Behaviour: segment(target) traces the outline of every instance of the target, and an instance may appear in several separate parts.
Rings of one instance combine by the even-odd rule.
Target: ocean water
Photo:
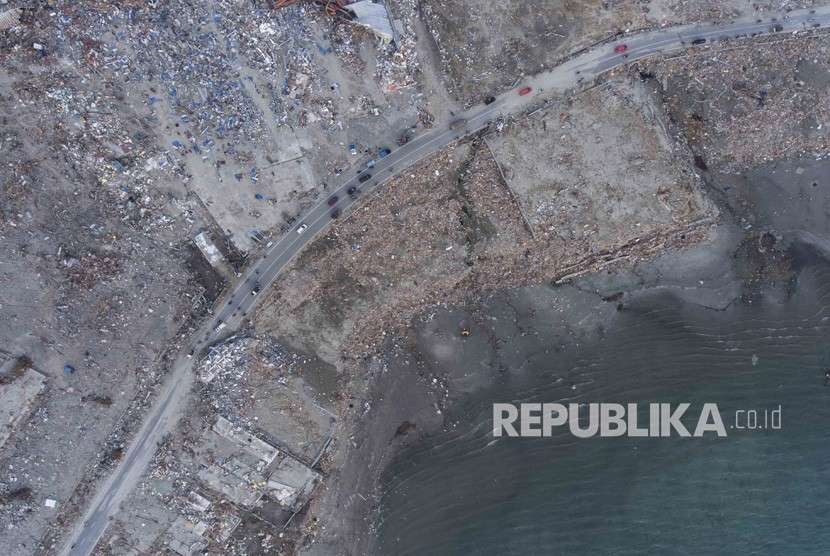
[[[431,373],[449,375],[451,401],[445,414],[445,428],[405,447],[383,473],[376,553],[401,555],[612,554],[829,554],[830,545],[830,387],[824,387],[824,371],[830,367],[830,266],[817,257],[800,265],[791,281],[775,285],[774,295],[755,295],[713,308],[702,305],[687,287],[681,297],[670,289],[652,286],[625,296],[623,308],[573,288],[537,288],[507,293],[472,308],[435,314],[422,323],[415,348]],[[565,427],[558,427],[551,438],[494,438],[491,431],[493,402],[558,402],[688,403],[692,404],[686,424],[692,429],[702,403],[717,403],[728,433],[724,439],[709,434],[702,438],[574,438]],[[734,430],[736,409],[769,411],[781,407],[781,430]],[[457,338],[458,321],[474,322],[470,339]]]

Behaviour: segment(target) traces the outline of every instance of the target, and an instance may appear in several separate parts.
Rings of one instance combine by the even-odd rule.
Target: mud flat
[[[328,477],[306,514],[306,551],[311,554],[364,553],[375,528],[371,511],[379,505],[377,485],[382,470],[396,450],[446,426],[445,401],[460,385],[451,386],[439,362],[453,362],[459,344],[480,346],[482,353],[505,340],[480,332],[484,311],[475,308],[479,301],[513,288],[552,283],[609,266],[629,265],[666,250],[705,239],[717,212],[703,194],[684,143],[675,143],[651,93],[637,82],[623,77],[597,90],[505,128],[499,137],[477,138],[449,147],[386,185],[382,194],[368,199],[309,248],[283,276],[253,320],[258,332],[279,336],[335,365],[340,378],[339,419],[332,456],[324,462]],[[540,140],[547,130],[558,138],[590,137],[585,153],[568,158],[552,141]],[[605,148],[623,133],[633,136],[645,155]],[[505,364],[495,360],[466,375],[467,389]],[[621,174],[618,179],[593,170],[593,157],[603,151],[606,164]],[[468,307],[476,314],[447,318],[458,307]],[[653,171],[643,172],[644,157],[651,158]],[[508,321],[516,317],[508,306],[501,318]],[[556,160],[553,168],[529,161]],[[427,340],[420,334],[423,326],[433,331]],[[422,353],[417,346],[429,344],[429,351]],[[604,304],[613,313],[615,304]]]
[[[737,516],[729,523],[739,532],[728,549],[741,552],[760,546],[797,547],[827,535],[813,510],[825,497],[827,480],[820,462],[827,457],[821,438],[828,416],[823,397],[824,370],[830,361],[826,324],[830,315],[825,207],[830,200],[830,163],[808,151],[801,156],[770,161],[723,159],[704,170],[707,194],[717,203],[722,220],[703,243],[669,249],[650,259],[583,275],[568,283],[504,289],[423,311],[410,320],[406,332],[388,336],[381,355],[363,368],[374,393],[360,401],[347,448],[340,456],[339,469],[312,511],[322,525],[306,553],[320,555],[332,550],[381,553],[501,553],[517,546],[525,552],[555,547],[600,551],[619,545],[633,551],[671,541],[658,535],[641,534],[633,522],[607,515],[594,519],[592,508],[607,506],[607,499],[640,501],[639,519],[664,519],[648,499],[675,496],[680,505],[670,518],[702,522],[709,503],[696,494],[702,488],[719,488],[718,511]],[[573,445],[573,438],[561,436],[541,444],[492,443],[489,419],[492,401],[646,401],[720,402],[726,415],[738,408],[784,408],[792,427],[786,436],[734,436],[712,457],[709,443],[699,449],[657,444],[632,446]],[[787,531],[775,525],[765,500],[779,495],[803,498],[785,517],[799,527]],[[714,532],[703,526],[684,531],[681,541],[695,551],[710,551]],[[554,515],[538,535],[525,535],[523,526],[539,515]],[[568,521],[565,500],[583,500],[581,518]],[[717,469],[724,481],[709,485],[704,469]],[[751,496],[735,485],[767,485]],[[765,526],[747,525],[747,507]],[[722,468],[726,460],[738,462],[731,469]],[[681,451],[686,464],[675,461]]]

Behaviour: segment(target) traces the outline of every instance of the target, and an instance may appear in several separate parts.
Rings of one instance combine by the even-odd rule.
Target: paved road
[[[546,99],[567,91],[619,65],[650,56],[681,51],[704,39],[706,44],[722,44],[763,34],[800,32],[820,27],[830,27],[830,6],[811,10],[792,11],[788,14],[767,15],[764,19],[746,18],[719,25],[709,24],[680,26],[633,34],[580,53],[552,70],[528,78],[487,105],[475,106],[457,117],[467,120],[465,125],[445,125],[418,137],[376,162],[374,167],[353,174],[309,211],[284,237],[267,249],[263,256],[240,279],[230,295],[225,296],[216,310],[214,318],[199,331],[186,351],[194,350],[196,355],[191,359],[185,352],[174,364],[160,396],[119,466],[109,478],[102,483],[83,520],[77,524],[62,552],[74,556],[85,556],[91,553],[121,503],[134,487],[155,452],[156,445],[166,433],[173,430],[193,381],[193,362],[206,347],[235,330],[251,311],[259,298],[253,291],[266,289],[299,252],[331,223],[331,210],[336,207],[345,215],[354,203],[388,179],[458,139],[487,127],[495,118],[523,113]],[[616,53],[613,47],[623,43],[627,46],[625,53]],[[360,188],[360,194],[351,196],[346,192],[352,187]],[[532,87],[528,95],[518,95],[523,87]],[[333,196],[338,196],[334,208],[326,202]],[[300,226],[306,227],[298,234]]]

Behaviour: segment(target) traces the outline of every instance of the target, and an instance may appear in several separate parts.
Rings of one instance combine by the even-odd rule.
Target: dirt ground
[[[700,192],[695,187],[695,177],[690,168],[688,152],[679,146],[675,146],[661,109],[641,82],[636,80],[612,80],[569,101],[558,103],[545,112],[523,120],[488,141],[511,189],[515,192],[530,222],[541,235],[571,242],[583,242],[586,248],[621,242],[626,234],[647,234],[677,222],[687,221],[706,204]]]
[[[330,466],[331,474],[309,515],[318,518],[309,534],[308,554],[323,554],[333,546],[360,551],[363,540],[351,537],[352,521],[372,504],[354,496],[355,491],[371,497],[373,471],[347,464],[349,453],[362,445],[361,457],[378,464],[388,448],[387,440],[371,437],[377,419],[387,424],[397,413],[377,415],[374,410],[385,394],[371,386],[385,381],[382,347],[390,343],[405,345],[408,326],[414,315],[428,315],[435,309],[483,295],[495,289],[555,281],[612,264],[637,260],[660,250],[700,241],[716,213],[705,199],[692,169],[692,159],[682,143],[676,145],[661,126],[662,111],[649,115],[643,104],[654,102],[640,85],[620,81],[505,129],[499,137],[477,138],[449,147],[384,186],[384,193],[370,198],[318,240],[284,273],[252,321],[257,331],[277,336],[337,366],[343,389],[338,406],[341,421]],[[550,137],[578,137],[590,130],[599,140],[586,143],[586,149],[605,150],[603,141],[615,141],[624,130],[638,135],[630,150],[620,149],[604,155],[609,174],[596,170],[595,154],[572,157],[553,174],[544,173],[544,161],[523,174],[518,169],[526,160],[555,161],[559,147],[536,137],[555,121],[557,129]],[[412,396],[414,408],[425,398],[439,414],[443,397],[440,383],[423,385],[420,379],[410,386],[424,393]],[[544,198],[557,205],[554,214],[524,220],[520,204],[534,205]],[[572,197],[549,185],[553,176],[580,194]],[[517,164],[505,181],[495,159]],[[628,189],[609,181],[608,176],[619,169]],[[527,145],[522,160],[511,159],[515,145]],[[642,172],[644,157],[655,159],[655,171]],[[568,230],[567,236],[555,232],[553,222]],[[507,187],[514,181],[522,185],[516,192]],[[338,488],[338,480],[358,487]],[[531,182],[545,177],[545,188]],[[458,323],[458,334],[464,334],[464,323]],[[416,411],[429,413],[430,404]],[[342,516],[344,504],[352,509]]]
[[[617,34],[671,24],[724,20],[744,15],[761,14],[768,10],[793,9],[826,4],[823,0],[694,0],[512,0],[500,2],[473,0],[464,4],[465,9],[459,9],[455,3],[438,0],[425,0],[421,6],[423,18],[439,53],[445,72],[447,88],[460,102],[472,104],[509,87],[523,75],[530,75],[552,67],[574,52]]]
[[[93,108],[98,134],[108,134],[111,121],[128,113],[146,129],[153,153],[143,164],[172,175],[201,200],[220,230],[243,252],[257,245],[251,234],[277,235],[346,169],[375,157],[380,148],[393,147],[405,131],[432,124],[430,100],[442,92],[433,85],[425,95],[419,86],[421,67],[414,6],[406,1],[390,6],[399,31],[396,47],[380,42],[369,30],[325,16],[319,8],[302,3],[275,11],[267,1],[218,0],[209,4],[188,0],[159,3],[54,1],[47,8],[25,9],[19,26],[5,33],[6,51],[34,62],[34,67],[64,66],[98,93],[116,92],[120,106],[109,114]],[[72,85],[53,92],[65,100],[72,101]]]
[[[46,376],[46,386],[27,417],[0,450],[0,491],[27,489],[28,496],[0,505],[1,544],[18,555],[34,551],[48,527],[57,520],[73,518],[74,504],[85,493],[86,481],[109,469],[120,456],[125,431],[131,427],[163,374],[165,352],[177,346],[177,334],[186,332],[192,319],[203,313],[218,280],[209,267],[190,263],[193,248],[188,239],[194,229],[210,223],[171,176],[145,169],[153,138],[139,116],[120,101],[121,89],[104,87],[35,49],[14,47],[17,41],[4,34],[0,91],[0,140],[3,146],[0,156],[0,283],[4,292],[0,297],[0,345],[8,352],[29,357],[34,368]],[[46,498],[56,501],[54,509],[45,505]]]
[[[199,385],[187,411],[175,434],[169,437],[144,475],[140,488],[133,492],[98,546],[96,554],[114,556],[131,552],[156,554],[172,543],[171,526],[182,517],[193,524],[201,522],[209,525],[203,540],[212,554],[291,554],[301,537],[301,530],[296,527],[284,531],[282,526],[292,515],[266,494],[252,506],[236,503],[225,494],[217,492],[199,476],[201,471],[220,457],[206,456],[199,447],[203,433],[221,416],[308,465],[318,460],[337,424],[334,412],[340,391],[334,369],[313,356],[289,349],[271,336],[233,338],[219,347],[213,355],[200,363],[198,373],[212,376],[210,382]],[[208,510],[195,509],[189,502],[194,491],[211,503]],[[229,476],[244,489],[258,487],[248,475]]]
[[[554,108],[540,118],[521,121],[498,137],[454,145],[386,185],[383,194],[370,199],[302,254],[262,305],[255,320],[256,328],[285,336],[336,364],[342,351],[359,357],[394,327],[403,326],[416,309],[489,288],[534,283],[560,278],[572,267],[586,266],[639,241],[646,253],[648,240],[664,239],[712,213],[697,188],[689,157],[675,151],[656,116],[644,116],[640,102],[651,102],[642,88],[621,83],[585,94],[566,109]],[[632,137],[632,149],[605,153],[603,170],[595,170],[595,155],[608,149],[605,142],[617,140],[627,130]],[[584,157],[561,137],[582,138],[592,129],[598,141],[586,142]],[[487,143],[507,162],[508,182],[517,184],[515,193],[504,181]],[[514,197],[536,211],[530,218],[533,236]],[[557,123],[550,142],[539,140],[549,122]],[[546,173],[546,162],[563,156],[568,151],[567,165],[560,161]],[[653,159],[651,170],[644,170],[645,158]]]
[[[746,44],[736,43],[731,47],[714,52],[708,48],[664,63],[647,63],[642,65],[642,72],[654,76],[664,95],[671,118],[684,128],[700,169],[716,168],[720,171],[736,172],[761,163],[812,153],[820,157],[827,151],[830,132],[826,124],[830,110],[830,42],[823,33],[812,38],[800,37],[775,38]]]
[[[50,552],[61,528],[72,520],[94,480],[114,464],[164,372],[166,361],[225,284],[193,248],[192,236],[207,229],[231,262],[242,267],[253,229],[273,238],[342,172],[394,144],[405,130],[425,130],[459,103],[471,102],[509,86],[521,74],[550,67],[569,53],[617,32],[671,22],[726,18],[770,8],[812,6],[806,1],[730,2],[659,0],[469,3],[399,0],[388,3],[402,37],[395,52],[364,31],[332,20],[303,4],[275,13],[261,0],[127,2],[53,0],[32,6],[13,1],[2,7],[25,6],[19,27],[0,32],[0,308],[0,349],[13,356],[26,355],[47,380],[32,409],[0,449],[0,543],[16,553]],[[296,521],[310,540],[336,538],[337,478],[356,438],[355,426],[372,420],[371,381],[385,370],[378,348],[403,334],[414,316],[491,290],[559,280],[700,240],[715,212],[700,191],[699,173],[727,172],[805,152],[818,156],[827,150],[827,38],[743,46],[642,64],[594,90],[507,126],[502,133],[453,145],[392,181],[309,247],[275,285],[252,321],[257,348],[193,397],[193,414],[157,457],[145,483],[99,549],[120,554],[143,542],[130,527],[151,514],[148,550],[179,513],[199,463],[187,458],[190,440],[218,415],[229,416],[311,460],[333,429],[335,451],[320,462],[327,493]],[[274,552],[281,544],[265,514],[249,515],[230,542],[236,552]],[[440,385],[433,386],[430,403],[440,408]]]
[[[0,477],[2,544],[24,554],[36,550],[45,534],[47,551],[89,491],[89,484],[120,459],[123,445],[164,372],[166,352],[177,351],[194,318],[200,318],[225,284],[191,244],[195,233],[206,229],[233,265],[244,265],[244,249],[252,248],[251,230],[280,234],[280,228],[325,189],[326,180],[398,140],[402,131],[432,121],[427,100],[418,88],[419,61],[414,32],[414,4],[402,2],[393,7],[401,34],[397,51],[383,45],[365,30],[330,20],[313,7],[298,5],[277,13],[260,1],[76,2],[58,0],[33,4],[16,0],[2,4],[0,13],[20,6],[19,25],[0,31],[0,278],[5,294],[0,297],[0,348],[14,357],[25,354],[48,382],[0,451],[0,463],[11,472]]]

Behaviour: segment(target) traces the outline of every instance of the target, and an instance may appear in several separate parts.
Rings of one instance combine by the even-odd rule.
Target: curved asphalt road
[[[186,351],[195,350],[196,356],[207,346],[236,329],[259,299],[251,292],[256,288],[265,290],[297,254],[332,221],[327,201],[333,194],[339,197],[336,205],[344,214],[361,196],[352,198],[345,192],[354,185],[365,194],[412,165],[456,140],[486,127],[496,118],[524,112],[544,99],[567,91],[619,65],[650,56],[680,51],[703,39],[709,44],[773,33],[795,33],[816,28],[830,27],[830,6],[811,10],[792,11],[787,14],[769,14],[763,19],[745,18],[722,24],[700,24],[672,27],[629,35],[614,42],[598,45],[573,57],[550,71],[527,78],[515,88],[502,94],[490,105],[477,105],[457,117],[467,119],[466,125],[452,129],[446,125],[418,137],[376,162],[375,167],[352,176],[319,202],[282,238],[268,249],[238,282],[232,293],[221,301],[212,320],[199,331]],[[193,359],[183,354],[174,364],[158,399],[119,466],[101,485],[82,521],[77,523],[61,553],[73,556],[85,556],[91,553],[119,506],[137,483],[164,434],[173,430],[193,381]],[[614,53],[614,46],[623,43],[628,47],[624,54]],[[531,93],[522,97],[517,92],[523,87],[532,87]],[[296,232],[302,224],[308,225],[302,234]],[[366,175],[371,178],[361,183],[358,178]],[[226,326],[216,330],[221,321]]]

